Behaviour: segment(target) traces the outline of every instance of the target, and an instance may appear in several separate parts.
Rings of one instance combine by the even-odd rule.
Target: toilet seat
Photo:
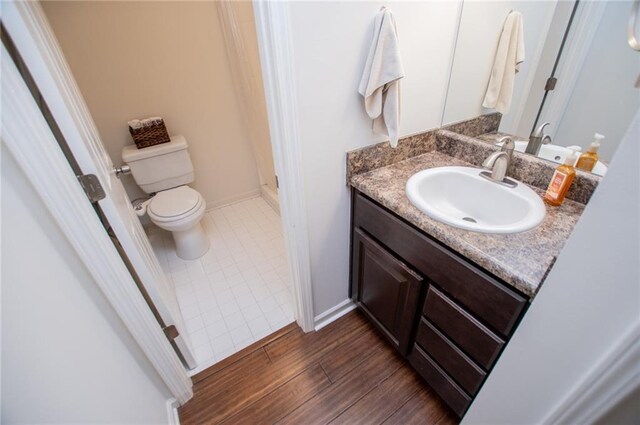
[[[153,221],[164,222],[170,222],[180,220],[189,216],[199,211],[204,201],[200,193],[185,185],[159,192],[154,196],[148,206],[147,212]]]

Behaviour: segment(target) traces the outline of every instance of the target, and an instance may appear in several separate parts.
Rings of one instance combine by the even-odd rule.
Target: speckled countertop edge
[[[450,226],[432,219],[413,206],[408,199],[405,192],[406,183],[410,176],[421,170],[443,166],[475,166],[463,160],[438,151],[433,151],[360,174],[351,176],[350,181],[351,186],[373,199],[445,245],[525,294],[533,298],[539,289],[585,207],[581,204],[567,199],[561,207],[547,207],[547,214],[542,224],[536,228],[526,232],[511,234],[486,234],[468,231]],[[529,186],[542,196],[544,192],[538,188]]]

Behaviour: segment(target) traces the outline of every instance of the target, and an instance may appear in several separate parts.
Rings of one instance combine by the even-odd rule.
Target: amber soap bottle
[[[576,168],[587,171],[591,172],[598,161],[599,160],[598,151],[601,145],[601,143],[604,139],[603,135],[596,133],[594,136],[594,140],[591,144],[587,152],[582,154],[578,160],[576,164]]]
[[[555,171],[550,182],[544,197],[544,201],[548,204],[554,206],[560,206],[563,202],[567,192],[571,185],[576,174],[574,166],[577,159],[577,151],[573,150],[566,158],[563,165],[558,166]]]

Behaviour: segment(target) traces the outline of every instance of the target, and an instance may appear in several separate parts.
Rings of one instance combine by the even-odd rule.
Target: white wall
[[[440,126],[460,6],[460,2],[426,2],[422,3],[368,1],[364,2],[290,2],[295,65],[300,136],[302,147],[311,259],[311,267],[315,314],[318,315],[348,298],[349,224],[350,217],[349,191],[346,185],[345,152],[360,147],[381,141],[371,130],[371,123],[364,110],[362,99],[357,90],[372,39],[374,18],[382,5],[387,5],[395,15],[406,76],[402,81],[402,115],[400,134],[407,135]]]
[[[87,104],[109,154],[116,165],[121,164],[121,151],[124,146],[133,142],[128,132],[127,120],[159,115],[163,117],[170,134],[181,134],[186,137],[195,169],[196,180],[192,186],[202,194],[209,208],[257,194],[260,187],[257,168],[247,130],[236,95],[216,5],[212,2],[183,1],[163,2],[105,2],[83,1],[61,2],[42,1],[42,6],[59,42],[76,81]],[[130,176],[124,176],[123,182],[131,199],[144,195]]]
[[[630,1],[608,2],[587,56],[580,70],[578,78],[565,112],[563,116],[555,121],[560,123],[554,142],[565,146],[579,145],[586,149],[593,140],[594,132],[604,134],[606,138],[600,150],[601,157],[606,161],[611,160],[626,129],[635,113],[640,107],[640,90],[634,86],[640,74],[640,54],[629,47],[626,36],[627,26],[631,5]]]
[[[493,424],[540,423],[582,378],[633,325],[638,326],[640,319],[640,188],[640,170],[638,166],[640,131],[640,112],[636,117],[635,128],[620,145],[606,176],[598,187],[540,291],[493,371],[462,422],[469,424],[489,423]]]
[[[152,424],[167,423],[166,400],[170,398],[170,393],[106,300],[9,153],[2,148],[2,241],[1,358],[2,414],[0,422],[7,424],[23,424],[46,423],[56,424],[85,423]]]
[[[515,78],[511,109],[502,119],[500,130],[513,133],[518,127],[519,117],[524,110],[528,93],[533,82],[535,70],[544,46],[548,30],[551,23],[556,5],[556,1],[505,1],[465,0],[463,8],[446,106],[443,122],[445,124],[468,119],[494,110],[481,107],[487,87],[504,21],[511,10],[519,11],[523,17],[525,52],[525,60]]]

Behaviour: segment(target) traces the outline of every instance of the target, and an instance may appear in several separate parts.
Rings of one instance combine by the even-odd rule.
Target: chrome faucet
[[[540,150],[542,144],[546,144],[551,143],[551,137],[548,135],[544,135],[544,130],[545,126],[550,125],[549,121],[542,124],[530,134],[530,138],[525,150],[525,153],[532,154],[537,156]]]
[[[497,144],[502,143],[502,146],[500,151],[493,152],[490,156],[486,158],[482,165],[486,169],[491,170],[491,173],[483,172],[480,174],[488,179],[500,183],[505,183],[506,174],[511,161],[515,145],[511,136],[504,136],[497,140]]]

